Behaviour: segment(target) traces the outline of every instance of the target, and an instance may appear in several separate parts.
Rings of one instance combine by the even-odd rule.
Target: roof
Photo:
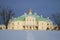
[[[36,21],[50,21],[50,19],[49,18],[45,18],[41,15],[42,16],[37,15],[37,13],[31,14],[23,13],[25,14],[16,18],[12,18],[12,20],[19,21],[17,20],[22,21],[24,21],[26,17],[31,16],[36,18]]]
[[[3,26],[1,23],[0,27],[5,27],[4,23]]]

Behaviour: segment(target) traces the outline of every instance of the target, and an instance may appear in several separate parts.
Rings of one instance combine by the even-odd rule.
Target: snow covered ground
[[[29,31],[25,30],[0,30],[0,40],[60,40],[60,31],[43,31],[31,30],[27,30]]]

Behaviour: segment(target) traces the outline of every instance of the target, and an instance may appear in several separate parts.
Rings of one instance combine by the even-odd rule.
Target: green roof
[[[37,18],[37,21],[51,21],[49,19],[41,17]]]
[[[19,21],[17,20],[24,21],[24,17],[19,17],[11,19],[17,21]]]
[[[40,16],[35,13],[34,15],[32,14],[25,14],[16,18],[12,18],[12,20],[19,21],[17,20],[24,21],[26,17],[30,16],[35,17],[37,21],[50,21],[50,19],[42,17],[42,15]]]

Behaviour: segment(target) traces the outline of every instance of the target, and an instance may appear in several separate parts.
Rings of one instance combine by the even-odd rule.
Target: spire
[[[29,12],[29,14],[32,14],[32,9],[30,9]]]

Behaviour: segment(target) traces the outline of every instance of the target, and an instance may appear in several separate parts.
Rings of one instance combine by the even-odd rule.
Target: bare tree
[[[60,13],[55,13],[53,14],[52,15],[52,19],[60,28]]]
[[[9,21],[12,17],[14,14],[12,9],[1,9],[0,12],[0,16],[2,16],[4,24],[5,24],[7,30],[7,26],[9,22]]]

